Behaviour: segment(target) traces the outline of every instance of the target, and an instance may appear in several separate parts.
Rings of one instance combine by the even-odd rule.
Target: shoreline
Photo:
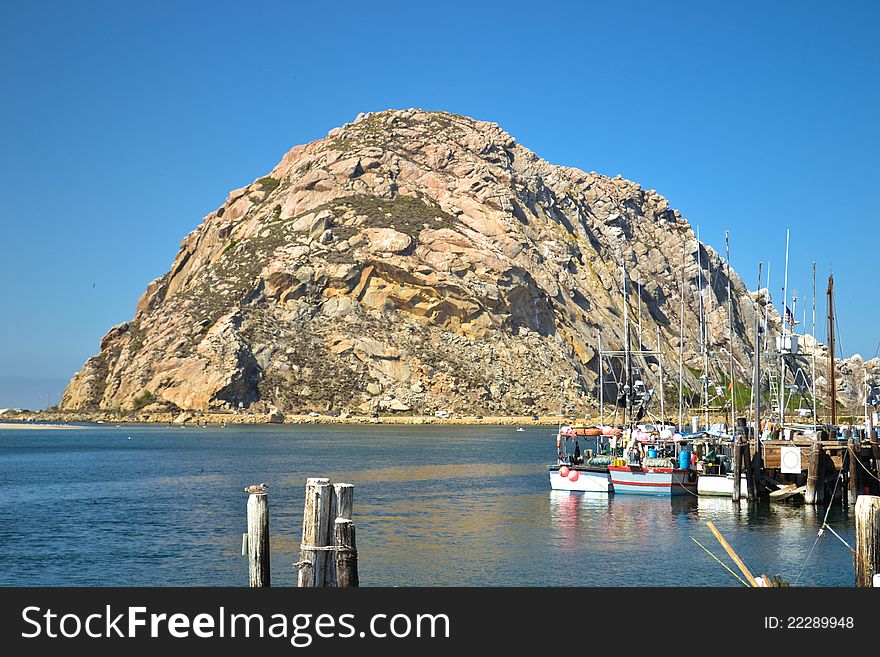
[[[249,425],[292,425],[315,424],[342,425],[376,424],[381,425],[445,425],[468,426],[538,426],[557,427],[560,423],[560,416],[542,416],[535,419],[530,416],[454,416],[446,419],[433,416],[381,416],[377,418],[369,416],[287,415],[282,420],[268,414],[231,414],[187,412],[174,414],[168,413],[139,414],[120,417],[109,413],[53,412],[36,412],[32,413],[8,414],[0,418],[0,430],[11,429],[71,429],[87,425],[141,425],[165,424],[178,426]],[[594,422],[599,420],[579,417],[579,421]],[[562,424],[572,422],[571,418],[562,418]]]

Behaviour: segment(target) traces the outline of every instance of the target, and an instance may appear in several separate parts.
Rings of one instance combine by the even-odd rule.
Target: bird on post
[[[259,483],[261,484],[251,485],[244,488],[244,492],[251,494],[263,495],[267,494],[268,488],[268,483]]]

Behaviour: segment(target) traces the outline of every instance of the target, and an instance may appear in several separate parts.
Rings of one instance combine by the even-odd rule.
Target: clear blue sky
[[[822,293],[830,266],[834,266],[843,352],[873,356],[880,338],[880,310],[872,283],[877,246],[878,108],[880,3],[870,2],[407,2],[5,2],[0,9],[0,123],[0,230],[0,406],[42,407],[58,401],[65,382],[97,348],[109,326],[130,319],[146,283],[168,271],[181,239],[234,189],[266,173],[291,146],[313,140],[364,111],[412,107],[440,109],[496,122],[547,161],[629,178],[664,194],[722,254],[724,229],[730,227],[733,265],[754,288],[758,261],[772,259],[771,291],[780,298],[786,227],[792,228],[790,288],[810,292],[810,262],[817,261]]]

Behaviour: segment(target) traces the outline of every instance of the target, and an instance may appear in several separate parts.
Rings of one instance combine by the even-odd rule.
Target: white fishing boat
[[[612,461],[612,457],[601,454],[594,454],[592,449],[581,451],[579,439],[595,438],[597,446],[601,444],[603,429],[579,424],[571,426],[560,426],[556,437],[557,457],[557,464],[548,466],[551,490],[563,490],[575,492],[609,493],[613,490],[610,481],[608,467]],[[605,431],[609,436],[613,431],[609,426]]]
[[[719,474],[710,474],[700,473],[698,477],[697,494],[703,496],[722,496],[731,497],[734,489],[734,477],[733,473]],[[747,498],[747,481],[745,475],[741,475],[740,482],[740,494],[743,498]]]
[[[551,489],[578,492],[603,493],[607,494],[613,491],[609,475],[608,466],[595,465],[577,465],[573,466],[559,465],[548,465]]]

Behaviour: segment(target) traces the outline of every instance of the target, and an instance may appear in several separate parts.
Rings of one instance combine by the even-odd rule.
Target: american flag
[[[794,328],[793,327],[801,322],[796,321],[790,309],[786,306],[784,320],[786,324],[788,324],[790,328]]]

